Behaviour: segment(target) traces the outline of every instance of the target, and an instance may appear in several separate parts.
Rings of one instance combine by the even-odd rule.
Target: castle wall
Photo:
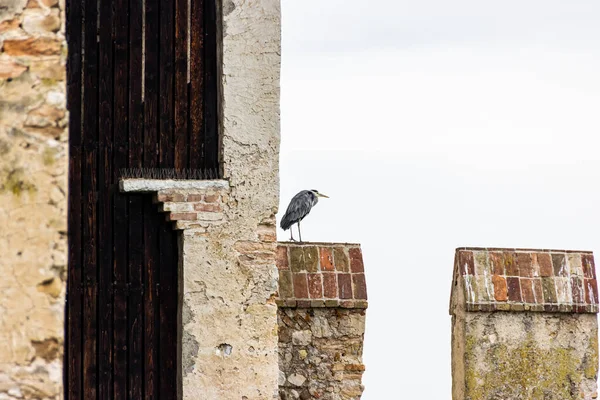
[[[65,66],[66,44],[64,34],[64,0],[3,0],[0,12],[0,277],[0,399],[56,399],[62,396],[62,360],[64,336],[64,310],[67,252],[66,222],[67,204],[67,119],[65,99]]]
[[[279,331],[279,395],[282,400],[303,399],[343,400],[360,399],[363,391],[362,374],[365,369],[362,359],[367,301],[367,295],[362,254],[359,246],[351,244],[311,243],[296,244],[279,242],[277,254],[277,264],[279,271],[278,327]]]
[[[168,218],[174,222],[174,228],[183,230],[180,239],[181,284],[181,383],[183,399],[243,399],[247,400],[277,398],[278,359],[277,310],[275,299],[277,288],[277,269],[275,263],[276,235],[275,220],[279,199],[278,163],[279,140],[280,7],[277,0],[263,0],[252,2],[226,0],[222,5],[222,82],[221,93],[223,181],[197,181],[186,189],[178,188],[175,181],[151,181],[152,188],[134,180],[123,182],[123,191],[156,192],[163,211],[169,212]]]
[[[598,298],[594,263],[592,253],[544,250],[498,249],[457,249],[451,305],[452,323],[453,400],[479,400],[496,399],[527,400],[541,399],[548,400],[597,399],[598,358],[598,326],[597,322]]]

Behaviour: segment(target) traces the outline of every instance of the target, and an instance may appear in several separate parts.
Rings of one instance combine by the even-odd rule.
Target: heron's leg
[[[297,224],[298,226],[299,240],[300,244],[302,241],[301,236],[300,223],[300,219]]]
[[[291,236],[290,241],[294,241],[295,243],[295,239],[293,237],[293,228],[294,227],[290,226],[290,232]]]

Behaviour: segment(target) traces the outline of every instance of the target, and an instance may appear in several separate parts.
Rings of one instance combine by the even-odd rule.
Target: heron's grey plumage
[[[315,190],[303,190],[293,197],[280,223],[281,227],[284,231],[291,228],[293,224],[297,223],[300,237],[300,241],[302,241],[300,229],[300,223],[317,203],[319,197],[328,197]],[[292,234],[291,240],[294,240]]]

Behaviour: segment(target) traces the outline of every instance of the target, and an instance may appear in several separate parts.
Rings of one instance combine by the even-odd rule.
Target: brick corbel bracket
[[[188,230],[197,234],[203,234],[211,226],[220,224],[224,222],[224,209],[230,190],[228,180],[172,180],[142,179],[136,178],[134,179],[122,179],[119,183],[120,191],[124,193],[152,193],[154,202],[158,204],[159,211],[166,213],[166,221],[173,222],[174,230]]]

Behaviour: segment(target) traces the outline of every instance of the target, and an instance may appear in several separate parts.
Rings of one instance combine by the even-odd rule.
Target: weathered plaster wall
[[[574,314],[516,313],[496,312],[498,313],[467,313],[465,317],[464,357],[465,399],[478,400],[498,399],[523,400],[543,400],[592,399],[597,397],[598,353],[598,332],[596,315],[590,314],[572,315]]]
[[[56,399],[62,395],[63,320],[66,271],[66,192],[67,140],[65,98],[65,77],[64,0],[2,0],[0,7],[0,277],[0,399]]]

